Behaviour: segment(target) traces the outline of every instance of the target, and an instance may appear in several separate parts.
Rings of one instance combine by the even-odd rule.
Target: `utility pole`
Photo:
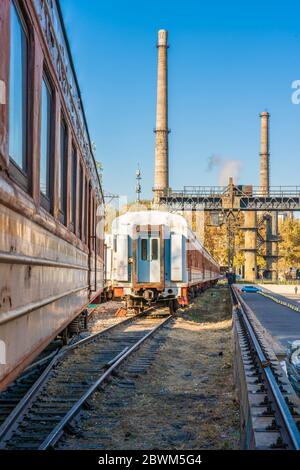
[[[138,164],[138,167],[136,171],[136,188],[135,186],[136,194],[136,202],[139,203],[140,203],[141,193],[142,189],[141,184],[142,177],[141,175],[141,171]]]

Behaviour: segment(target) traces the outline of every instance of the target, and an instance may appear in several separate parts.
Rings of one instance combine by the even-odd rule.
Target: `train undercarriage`
[[[193,299],[210,287],[216,284],[218,280],[213,280],[193,285],[174,289],[168,289],[164,291],[149,287],[131,291],[126,294],[126,289],[118,287],[113,289],[111,288],[107,289],[106,294],[107,300],[122,300],[124,303],[124,313],[131,311],[138,313],[142,313],[146,309],[150,307],[168,307],[171,314],[176,312],[179,307],[187,307]]]

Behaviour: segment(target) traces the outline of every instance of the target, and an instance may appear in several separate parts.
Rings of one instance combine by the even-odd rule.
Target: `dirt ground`
[[[116,313],[121,306],[122,306],[121,302],[111,301],[98,305],[94,311],[89,321],[89,330],[91,334],[99,333],[100,331],[124,320],[124,317],[117,317]]]
[[[229,291],[225,288],[216,287],[207,291],[197,298],[190,307],[179,314],[173,324],[156,334],[157,348],[152,354],[146,374],[130,375],[130,368],[142,353],[147,358],[147,344],[140,349],[136,359],[132,358],[119,370],[124,384],[129,388],[125,390],[117,384],[121,378],[112,381],[104,390],[94,395],[93,402],[94,411],[89,412],[85,418],[81,436],[85,439],[90,435],[94,447],[110,449],[237,449],[239,445],[239,408],[234,400],[232,371],[231,330],[232,325]]]

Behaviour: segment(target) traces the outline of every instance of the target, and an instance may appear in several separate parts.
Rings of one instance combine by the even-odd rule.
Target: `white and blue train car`
[[[200,291],[216,283],[220,276],[219,265],[207,251],[189,227],[186,220],[182,216],[165,211],[150,211],[128,212],[113,220],[111,233],[106,238],[106,273],[108,296],[116,298],[121,298],[126,301],[126,308],[143,309],[145,305],[161,302],[168,303],[171,310],[175,310],[178,304],[187,305],[190,298]]]

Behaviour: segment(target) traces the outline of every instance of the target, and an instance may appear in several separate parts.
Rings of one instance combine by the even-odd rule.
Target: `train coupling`
[[[146,289],[143,293],[143,297],[145,301],[149,302],[153,302],[151,301],[155,300],[155,295],[154,291],[150,289]]]

